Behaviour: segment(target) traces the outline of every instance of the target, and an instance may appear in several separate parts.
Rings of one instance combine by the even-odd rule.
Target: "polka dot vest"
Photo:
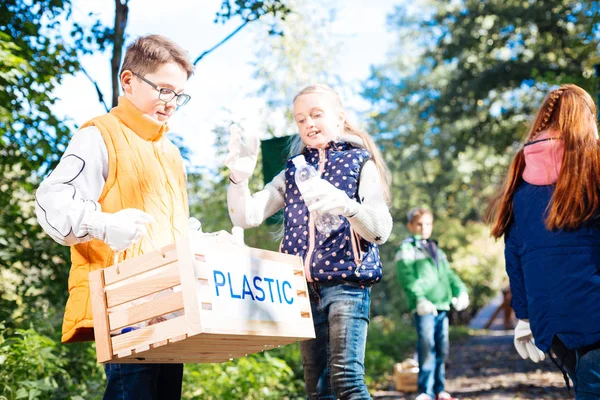
[[[301,256],[305,264],[305,272],[309,281],[337,283],[347,282],[371,285],[380,281],[382,276],[382,268],[377,245],[363,239],[355,233],[347,219],[342,217],[344,223],[336,230],[326,235],[319,232],[315,227],[295,181],[295,168],[292,161],[288,160],[285,173],[286,185],[284,215],[284,236],[280,248],[281,252]],[[322,172],[321,177],[339,189],[345,191],[349,197],[360,202],[358,195],[359,176],[364,163],[372,157],[368,151],[345,142],[332,142],[323,150],[307,148],[302,153],[309,164]]]

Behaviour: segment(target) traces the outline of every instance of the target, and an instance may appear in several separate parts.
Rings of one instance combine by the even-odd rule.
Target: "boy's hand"
[[[355,215],[358,210],[358,203],[350,198],[345,192],[337,188],[328,182],[322,179],[312,179],[305,182],[302,192],[303,199],[307,205],[310,212],[328,213],[334,215],[341,215],[345,217],[349,217]]]
[[[85,222],[89,233],[92,237],[102,240],[114,251],[120,252],[128,248],[141,239],[142,236],[147,235],[146,224],[155,221],[152,216],[138,209],[124,209],[112,214],[108,213],[100,212],[91,213]]]
[[[432,314],[435,316],[439,315],[438,314],[437,310],[434,304],[429,301],[430,300],[424,299],[420,299],[417,304],[416,311],[419,316],[423,316],[427,315]]]
[[[517,326],[515,327],[514,342],[515,347],[520,356],[524,359],[530,358],[534,362],[536,363],[545,359],[545,354],[535,346],[535,341],[533,337],[529,322],[522,320],[518,320]]]
[[[255,135],[248,135],[242,140],[241,130],[238,125],[232,124],[230,128],[230,136],[228,148],[228,153],[225,162],[225,164],[231,172],[230,177],[234,183],[239,183],[249,178],[252,174],[255,168],[257,161],[260,142],[259,138]]]
[[[461,292],[459,296],[452,299],[452,304],[455,309],[459,312],[464,310],[468,307],[470,303],[468,294],[465,292]]]

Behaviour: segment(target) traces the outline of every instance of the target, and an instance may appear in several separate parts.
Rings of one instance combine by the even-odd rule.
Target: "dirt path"
[[[537,364],[521,359],[514,349],[512,342],[512,333],[495,332],[490,336],[474,336],[462,343],[451,343],[450,355],[447,365],[447,376],[446,389],[455,396],[463,400],[479,399],[483,400],[558,399],[574,399],[573,394],[567,392],[562,375],[548,357],[544,362]],[[378,400],[409,400],[414,399],[415,395],[389,391],[375,393],[374,398]]]

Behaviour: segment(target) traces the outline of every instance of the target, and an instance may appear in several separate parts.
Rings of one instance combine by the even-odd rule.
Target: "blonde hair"
[[[384,196],[388,205],[391,203],[391,195],[390,191],[391,183],[391,175],[389,170],[377,145],[371,136],[366,132],[357,128],[344,118],[344,133],[357,136],[363,141],[365,148],[369,151],[378,171],[383,187]],[[300,96],[311,93],[322,93],[330,95],[334,100],[336,106],[343,110],[341,100],[337,92],[326,84],[317,83],[304,88],[293,98],[293,105]],[[299,134],[290,144],[290,156],[296,155],[302,151],[305,146]]]
[[[172,62],[178,64],[187,74],[188,79],[193,73],[194,66],[189,58],[189,54],[181,47],[170,39],[164,36],[155,34],[155,35],[142,36],[135,40],[127,49],[121,69],[120,75],[127,70],[131,71],[143,76],[154,72],[163,65]]]

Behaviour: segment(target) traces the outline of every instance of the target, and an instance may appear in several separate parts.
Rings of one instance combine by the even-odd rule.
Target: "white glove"
[[[438,314],[437,310],[434,304],[429,301],[430,300],[424,299],[420,299],[417,304],[416,311],[419,316],[423,316],[427,315],[432,314],[435,316],[439,315]]]
[[[514,345],[520,356],[524,359],[530,358],[534,362],[536,363],[545,359],[545,354],[535,346],[535,341],[533,337],[529,322],[519,319],[515,329],[514,341]]]
[[[194,217],[190,217],[188,220],[188,231],[195,233],[203,233],[202,229],[202,225],[200,221]]]
[[[234,226],[232,229],[232,240],[233,242],[243,246],[245,245],[244,240],[244,229],[240,227]]]
[[[313,178],[303,183],[301,189],[303,198],[310,212],[328,213],[334,215],[341,215],[345,217],[353,216],[358,210],[359,204],[348,196],[345,192],[337,188],[325,180],[317,178]]]
[[[86,226],[90,235],[95,238],[104,241],[113,251],[120,252],[128,248],[141,239],[142,236],[147,235],[146,224],[155,221],[152,216],[138,209],[124,209],[112,214],[101,212],[96,212],[88,214],[82,225]]]
[[[230,177],[235,183],[239,183],[249,178],[252,174],[256,166],[258,156],[260,141],[256,135],[246,135],[242,141],[241,130],[238,125],[232,124],[230,128],[230,137],[228,147],[228,153],[225,162],[225,164],[230,171]]]
[[[465,292],[461,292],[458,297],[453,298],[452,300],[452,304],[455,309],[460,312],[464,310],[468,307],[470,303],[468,294]]]

